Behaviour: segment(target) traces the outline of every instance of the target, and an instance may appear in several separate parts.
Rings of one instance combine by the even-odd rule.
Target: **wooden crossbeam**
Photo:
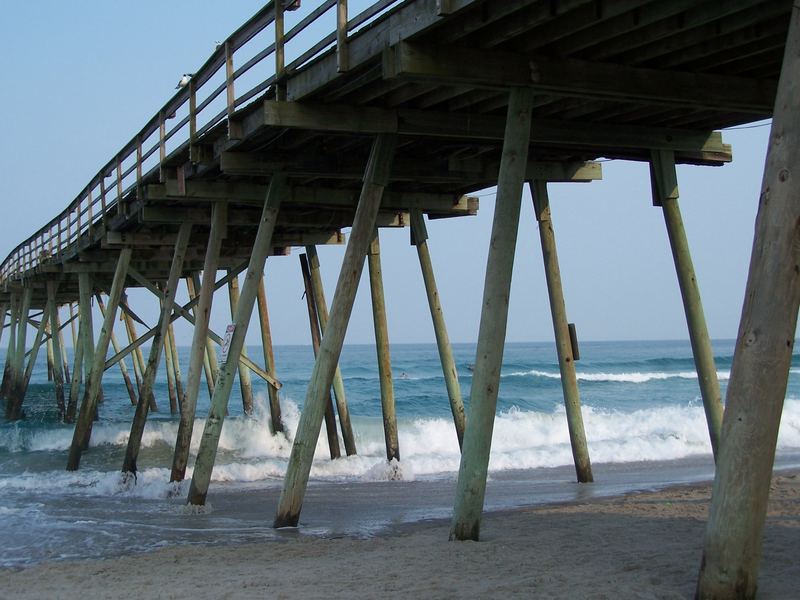
[[[352,129],[353,123],[364,107],[287,102],[281,103],[265,101],[265,110],[258,113],[261,125],[286,127],[322,131],[337,131],[353,133],[368,133],[382,122],[386,132],[412,136],[426,136],[458,139],[502,141],[504,133],[505,121],[503,116],[405,109],[372,109],[373,117],[368,130]],[[721,133],[654,127],[629,126],[546,119],[533,119],[530,138],[530,143],[569,145],[597,148],[601,155],[604,148],[643,150],[643,159],[649,160],[649,149],[675,150],[678,162],[728,162],[732,159],[730,146],[723,143]],[[343,114],[349,111],[354,115],[344,119]],[[383,111],[383,117],[378,118],[375,111]]]
[[[777,81],[702,73],[668,71],[573,59],[565,59],[540,56],[532,57],[514,53],[436,45],[417,42],[401,42],[384,50],[382,58],[384,78],[403,78],[490,88],[529,87],[537,92],[596,99],[618,99],[692,108],[751,113],[765,117],[771,114],[777,85]]]
[[[158,234],[146,232],[108,232],[101,242],[101,249],[113,249],[128,246],[140,247],[145,246],[151,246],[155,248],[168,247],[175,244],[176,233],[162,233]],[[273,239],[276,246],[302,246],[310,243],[319,244],[344,244],[344,234],[339,230],[333,231],[288,233],[275,235]],[[188,254],[196,254],[200,252],[192,250]]]

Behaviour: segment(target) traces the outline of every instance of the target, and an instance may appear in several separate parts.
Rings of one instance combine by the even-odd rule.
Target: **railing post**
[[[275,14],[274,18],[275,36],[275,72],[277,84],[276,87],[276,100],[282,101],[286,99],[286,87],[283,82],[283,78],[285,74],[285,25],[283,0],[275,0],[274,7]]]
[[[234,121],[235,103],[235,75],[233,59],[234,50],[230,41],[226,41],[224,46],[225,54],[226,80],[226,99],[227,105],[228,135],[229,139],[241,139],[242,135],[241,124]]]
[[[106,210],[107,208],[106,194],[105,179],[105,174],[102,174],[100,182],[100,191],[101,195],[100,197],[101,201],[102,219],[103,224],[105,227],[107,220]]]
[[[348,9],[347,0],[337,0],[337,71],[342,72],[349,71],[349,56],[347,43],[348,29]]]
[[[197,141],[197,117],[196,94],[196,82],[191,78],[188,85],[189,89],[189,133],[190,155],[190,162],[198,162],[199,157],[196,143]]]
[[[163,110],[159,112],[159,172],[160,170],[159,178],[162,183],[167,179],[164,172],[164,165],[166,157],[166,123],[164,111]]]

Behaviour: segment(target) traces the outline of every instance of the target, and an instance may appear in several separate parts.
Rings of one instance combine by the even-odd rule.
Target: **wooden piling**
[[[123,380],[126,386],[132,406],[136,406],[137,396],[137,392],[134,388],[128,372],[125,360],[121,358],[118,363]],[[119,353],[120,349],[118,341],[112,327],[110,334],[111,343],[115,353]],[[95,297],[101,312],[101,316],[105,318],[106,308],[103,300],[99,292]]]
[[[330,389],[340,354],[366,255],[373,237],[384,188],[388,182],[397,137],[381,133],[374,141],[363,181],[360,197],[335,292],[329,321],[309,383],[303,409],[292,449],[274,525],[280,527],[297,525],[315,449],[325,408],[325,392]]]
[[[171,321],[168,328],[168,331],[170,350],[172,357],[175,385],[178,404],[178,408],[180,411],[185,397],[185,392],[180,365],[180,359],[173,325]]]
[[[64,342],[63,331],[58,313],[56,311],[56,318],[55,322],[58,335],[58,340],[61,350],[63,365],[63,377],[65,382],[71,380],[70,374],[68,358]]]
[[[52,383],[54,374],[54,354],[52,338],[55,335],[54,328],[51,324],[48,311],[47,320],[45,327],[46,345],[47,369],[47,381]]]
[[[322,281],[320,263],[316,247],[312,245],[306,245],[306,251],[310,273],[310,279],[321,335],[325,334],[329,315]],[[337,362],[333,382],[333,388],[340,425],[346,453],[349,456],[357,454],[357,450],[346,398],[344,384],[339,366]]]
[[[206,337],[205,348],[202,360],[204,374],[206,379],[209,397],[213,396],[213,391],[218,370],[217,358],[212,339]],[[192,277],[187,278],[186,282],[189,290],[190,297],[193,298],[197,296],[197,291],[201,286],[199,274],[195,273]],[[193,309],[193,315],[197,315],[195,309]]]
[[[265,366],[265,370],[271,377],[276,377],[276,373],[274,356],[268,310],[267,299],[265,287],[264,276],[262,275],[257,295],[257,305],[261,330],[262,344]],[[274,385],[267,383],[268,394],[271,422],[271,429],[273,434],[279,433],[284,431],[278,390]]]
[[[65,379],[63,369],[63,359],[62,354],[63,350],[62,339],[60,333],[60,326],[58,316],[58,308],[56,300],[56,294],[58,286],[58,281],[50,279],[46,283],[52,335],[53,358],[53,379],[56,402],[60,420],[64,419],[66,411],[64,388]]]
[[[49,303],[44,310],[37,330],[33,344],[29,353],[28,362],[18,394],[19,400],[19,404],[16,409],[17,418],[22,417],[22,406],[36,362],[44,337],[45,331],[49,321]]]
[[[106,357],[117,309],[125,287],[125,281],[132,254],[131,248],[123,248],[120,252],[110,290],[108,306],[96,345],[91,355],[92,362],[87,369],[87,379],[84,393],[70,448],[67,465],[67,471],[74,471],[79,468],[82,452],[88,447],[100,392]],[[85,304],[82,298],[81,311],[85,310]],[[82,288],[81,293],[82,297],[86,294],[86,290]]]
[[[201,376],[201,368],[207,355],[209,322],[212,306],[215,280],[218,265],[220,248],[223,240],[226,236],[227,210],[225,203],[216,203],[213,208],[210,231],[204,261],[204,266],[201,284],[196,274],[187,282],[190,298],[195,298],[199,293],[199,300],[194,311],[195,322],[189,360],[186,394],[180,415],[180,420],[177,433],[170,478],[171,481],[182,481],[185,475],[192,435]],[[208,371],[206,376],[213,390]]]
[[[9,327],[10,331],[2,381],[0,385],[0,397],[7,400],[9,391],[13,378],[13,371],[15,363],[17,322],[19,318],[20,302],[20,294],[12,293],[10,303]]]
[[[679,197],[674,152],[667,150],[652,150],[651,155],[651,174],[654,204],[662,207],[687,321],[688,330],[709,432],[712,449],[715,460],[718,456],[723,414],[720,389],[711,340],[709,336],[694,268],[678,202]]]
[[[510,93],[508,110],[484,287],[482,310],[470,399],[470,405],[458,478],[453,520],[450,537],[457,540],[478,539],[485,492],[489,458],[505,339],[509,297],[522,194],[529,145],[533,92],[527,88],[514,88]]]
[[[463,439],[466,422],[465,413],[456,366],[444,318],[427,241],[428,235],[423,215],[419,210],[411,210],[411,220],[412,242],[416,246],[430,311],[447,392],[460,449],[463,448]]]
[[[381,402],[387,462],[400,459],[396,414],[387,321],[380,256],[379,232],[376,228],[367,256],[377,357],[381,396]]]
[[[537,180],[529,183],[533,201],[535,214],[539,227],[541,247],[558,359],[572,453],[578,482],[585,483],[594,481],[581,411],[580,397],[575,366],[575,360],[566,310],[554,231],[549,203],[549,199],[546,181]]]
[[[243,410],[246,415],[253,415],[253,406],[252,383],[249,370],[242,362],[239,362],[238,369],[240,388]],[[231,278],[228,286],[231,316],[234,320],[240,297],[238,276]],[[246,345],[244,345],[241,354],[246,357],[248,355]]]
[[[311,287],[309,269],[306,254],[300,254],[299,256],[304,284],[306,301],[313,349],[315,359],[319,356],[319,352],[321,340],[321,336],[317,311],[313,291]],[[324,418],[329,449],[331,459],[340,458],[341,454],[337,431],[336,420],[329,388],[325,401],[326,405]]]
[[[95,347],[92,307],[91,303],[93,292],[93,281],[90,273],[79,273],[79,315],[84,320],[86,327],[82,329],[82,334],[79,338],[79,342],[83,345],[81,370],[83,374],[84,390],[84,395],[88,383],[89,371],[94,361]],[[74,410],[78,408],[76,402]],[[74,420],[74,411],[72,416]],[[102,397],[102,390],[100,394]]]
[[[16,334],[16,348],[14,354],[14,363],[12,371],[12,378],[9,384],[6,400],[6,419],[11,421],[21,419],[21,409],[23,401],[24,391],[25,352],[26,344],[28,321],[33,291],[32,287],[26,287],[23,292]]]
[[[246,276],[234,319],[234,329],[231,339],[226,363],[222,365],[212,398],[209,413],[203,432],[188,496],[188,503],[201,506],[205,501],[232,386],[235,370],[238,366],[264,265],[271,246],[274,229],[286,181],[282,174],[274,174],[271,179],[250,259]]]
[[[170,408],[170,412],[173,416],[178,413],[178,402],[176,390],[175,376],[173,362],[173,356],[171,351],[170,338],[170,332],[168,327],[165,335],[163,351],[165,359],[167,383]]]
[[[177,290],[178,282],[182,272],[184,260],[192,229],[191,223],[184,222],[180,226],[175,244],[174,251],[159,318],[159,328],[153,337],[142,383],[142,392],[139,396],[123,463],[122,472],[136,475],[137,469],[137,461],[149,407],[148,399],[152,393],[157,372],[161,351],[172,313]]]
[[[797,265],[800,245],[800,202],[800,176],[796,177],[800,160],[800,5],[794,3],[774,110],[744,304],[727,392],[719,456],[706,529],[697,593],[700,599],[755,598],[762,539],[778,432],[792,356],[800,301],[800,270]]]
[[[74,306],[72,302],[69,303],[70,321],[71,335],[73,354],[76,354],[76,349],[79,345],[79,335],[76,331],[76,320],[79,325],[79,319],[76,318]],[[78,379],[79,383],[82,383],[82,370],[78,371]],[[74,376],[74,361],[75,357],[73,355],[73,378]],[[82,368],[82,363],[79,363]],[[72,378],[68,378],[70,381]]]

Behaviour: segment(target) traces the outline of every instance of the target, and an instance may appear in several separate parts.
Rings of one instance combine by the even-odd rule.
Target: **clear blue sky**
[[[64,208],[107,160],[173,95],[180,74],[197,70],[220,41],[262,6],[261,1],[145,0],[134,2],[32,0],[4,5],[0,29],[0,50],[5,58],[0,75],[0,106],[5,124],[0,146],[0,207],[0,258]],[[680,339],[688,336],[662,215],[651,203],[647,166],[640,163],[606,162],[603,182],[551,185],[551,199],[568,311],[583,340]],[[725,131],[724,138],[734,149],[734,163],[723,168],[681,167],[679,171],[682,209],[712,338],[735,338],[740,314],[769,127]],[[468,342],[476,340],[494,197],[491,190],[484,190],[478,217],[431,222],[430,243],[451,340]],[[384,230],[381,236],[391,342],[426,342],[434,339],[415,251],[408,243],[408,230]],[[508,341],[551,340],[552,334],[537,228],[527,192],[520,226],[509,319]],[[309,337],[296,250],[290,257],[269,258],[266,269],[274,338],[277,344],[307,344]],[[371,344],[373,337],[368,285],[364,276],[346,341]],[[332,297],[343,247],[320,248],[329,302]],[[223,330],[228,319],[227,294],[217,293],[213,328]],[[132,294],[135,307],[154,324],[156,306],[151,296]],[[190,342],[191,327],[179,325],[179,342]],[[248,340],[256,342],[258,332],[252,327]],[[289,26],[301,15],[288,13]],[[354,13],[366,4],[352,2]],[[304,12],[317,4],[304,1]]]

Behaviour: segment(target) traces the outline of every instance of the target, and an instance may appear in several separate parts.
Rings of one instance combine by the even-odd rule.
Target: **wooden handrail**
[[[276,13],[298,9],[301,0],[277,0],[281,6],[276,8],[276,0],[271,0],[219,45],[191,79],[189,85],[178,90],[154,115],[99,171],[62,212],[13,249],[0,266],[0,283],[6,285],[11,278],[21,278],[26,270],[37,267],[44,259],[60,257],[85,234],[93,235],[98,221],[106,223],[108,215],[130,193],[138,188],[170,156],[165,145],[188,125],[188,133],[177,149],[191,148],[201,136],[227,117],[230,123],[234,112],[281,80],[283,74],[289,74],[339,40],[339,45],[344,46],[349,33],[402,0],[379,0],[342,26],[341,8],[347,4],[341,0],[325,0],[284,33],[282,22],[276,22]],[[286,45],[324,15],[337,8],[337,28],[301,53],[289,65],[284,65],[283,53]],[[241,64],[238,69],[233,69],[234,53],[271,25],[276,28],[275,41],[260,50]],[[235,86],[236,80],[271,56],[275,55],[274,72],[247,91],[238,91]],[[201,123],[197,116],[224,92],[228,92],[225,108]],[[198,97],[205,86],[222,68],[226,69],[223,81],[198,103]],[[189,112],[171,128],[167,128],[167,120],[186,106]],[[158,151],[158,162],[145,173],[145,163]],[[346,56],[346,48],[336,48],[341,56]],[[155,143],[151,146],[148,141],[155,133]],[[106,187],[106,178],[112,178],[113,184]],[[135,181],[128,180],[135,172]]]

